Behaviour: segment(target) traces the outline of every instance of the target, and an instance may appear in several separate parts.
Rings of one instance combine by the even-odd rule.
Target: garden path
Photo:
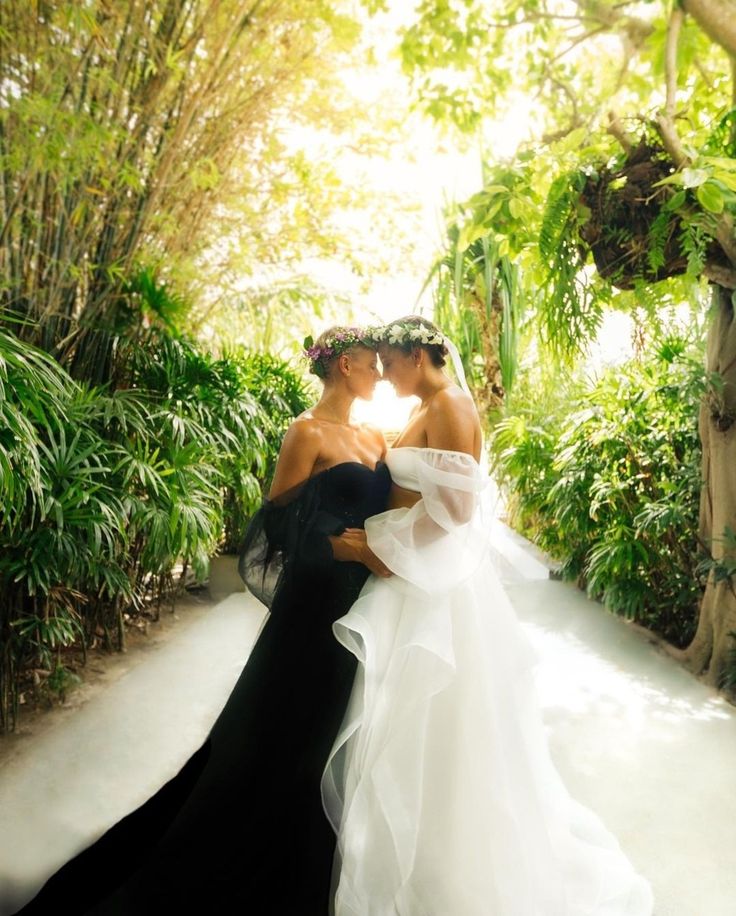
[[[731,916],[736,910],[736,870],[732,869],[736,839],[736,795],[732,790],[736,742],[736,709],[684,671],[642,631],[609,614],[571,585],[550,579],[543,558],[523,540],[500,525],[496,539],[505,580],[513,602],[539,652],[538,685],[553,756],[571,792],[601,815],[638,869],[652,881],[657,901],[656,916]],[[126,656],[119,671],[70,710],[52,714],[41,730],[20,735],[0,764],[0,888],[22,885],[29,897],[51,872],[168,780],[201,743],[239,674],[265,617],[262,607],[243,592],[228,593],[238,582],[220,580],[221,595],[190,605],[167,637]]]

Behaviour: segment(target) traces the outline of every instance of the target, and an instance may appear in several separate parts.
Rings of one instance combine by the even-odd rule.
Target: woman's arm
[[[282,443],[268,498],[272,500],[309,478],[320,453],[321,436],[310,422],[297,419],[289,426]]]
[[[478,460],[476,444],[480,437],[476,435],[479,430],[479,421],[476,410],[471,398],[463,392],[453,389],[445,389],[436,394],[428,408],[426,431],[428,447],[439,449],[466,453]],[[449,515],[457,524],[463,524],[469,521],[475,509],[476,503],[474,493],[458,491],[447,492],[445,503]]]
[[[484,518],[482,497],[486,479],[473,455],[458,450],[428,447],[416,453],[418,487],[421,497],[411,508],[398,508],[366,519],[365,526],[367,543],[372,552],[397,576],[425,590],[435,586],[441,589],[460,581],[479,560],[486,541],[485,532],[488,520]]]

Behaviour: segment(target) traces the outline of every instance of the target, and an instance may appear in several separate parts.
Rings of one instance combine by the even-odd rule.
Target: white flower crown
[[[391,346],[406,344],[445,345],[445,338],[440,333],[422,325],[394,323],[396,324],[386,326],[381,335],[381,339]]]

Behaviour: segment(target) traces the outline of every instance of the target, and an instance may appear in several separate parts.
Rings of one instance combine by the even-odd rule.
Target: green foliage
[[[152,323],[164,328],[173,335],[178,334],[189,309],[189,302],[176,291],[169,288],[165,282],[161,282],[152,267],[146,266],[139,269],[129,281],[123,283],[121,290],[122,300],[118,308],[117,323],[128,332],[140,322],[146,327]]]
[[[653,629],[679,646],[688,643],[693,634],[701,588],[696,552],[700,477],[697,413],[704,386],[701,356],[677,338],[665,339],[645,358],[606,371],[597,382],[564,385],[554,398],[534,390],[527,402],[517,401],[514,414],[500,422],[493,444],[495,463],[508,495],[512,522],[562,562],[563,575],[577,580],[612,610]]]
[[[707,238],[700,225],[695,221],[687,221],[682,224],[680,239],[683,250],[687,258],[687,272],[691,277],[696,277],[702,274],[706,256]]]
[[[576,230],[581,221],[578,212],[580,205],[580,196],[586,181],[586,175],[579,172],[559,176],[553,181],[548,194],[539,235],[539,246],[542,257],[552,261],[557,255],[561,243],[567,252],[571,239],[575,240]],[[579,252],[574,250],[570,259],[572,267],[577,269],[581,267]],[[571,232],[570,225],[574,227]]]
[[[543,295],[540,301],[539,316],[546,342],[560,351],[569,352],[594,337],[602,318],[603,294],[600,288],[595,289],[583,269],[588,255],[587,248],[581,244],[580,229],[591,214],[581,201],[581,193],[589,176],[584,171],[559,175],[552,183],[547,198],[539,234],[539,250],[541,259],[547,270]]]
[[[218,358],[156,326],[132,340],[121,342],[117,352],[117,390],[94,388],[74,382],[51,358],[0,329],[0,492],[3,498],[0,514],[0,724],[10,729],[16,720],[19,694],[40,677],[47,696],[62,695],[75,680],[66,655],[97,644],[123,648],[126,623],[141,614],[157,617],[163,602],[173,601],[190,568],[200,582],[207,576],[209,558],[218,548],[235,549],[251,512],[257,507],[288,419],[306,406],[304,382],[280,360],[239,351]]]
[[[0,3],[0,170],[0,306],[11,307],[33,319],[20,330],[20,337],[53,353],[75,378],[107,384],[121,322],[125,325],[129,306],[176,331],[183,325],[171,291],[161,300],[145,272],[131,279],[139,262],[163,266],[185,292],[208,290],[211,302],[222,295],[226,270],[240,279],[266,262],[273,264],[332,253],[344,239],[333,219],[336,212],[356,206],[368,196],[358,184],[341,179],[331,158],[310,157],[283,139],[284,126],[339,133],[348,124],[370,125],[370,111],[358,109],[336,77],[356,50],[361,31],[356,10],[328,0],[186,0],[131,0],[127,3],[87,0],[83,3]],[[353,245],[342,247],[346,262]]]
[[[36,423],[43,423],[50,414],[60,411],[65,391],[64,384],[53,361],[43,353],[27,348],[7,331],[0,329],[0,524],[13,525],[17,523],[28,503],[36,504],[41,496],[41,458]]]
[[[255,454],[257,461],[252,460],[253,451],[235,451],[230,453],[224,469],[225,478],[224,501],[224,531],[221,549],[225,552],[235,552],[240,545],[249,517],[259,504],[264,484],[272,479],[282,440],[287,427],[294,417],[306,409],[311,399],[308,384],[284,361],[269,354],[250,352],[241,347],[236,347],[225,352],[223,359],[236,369],[239,383],[259,407],[259,431],[261,439]]]
[[[434,283],[434,319],[457,344],[468,381],[485,417],[497,411],[504,397],[513,387],[518,365],[519,336],[524,317],[524,298],[520,283],[520,271],[510,256],[510,239],[496,237],[496,225],[502,221],[513,222],[521,218],[529,203],[517,194],[514,187],[517,177],[513,172],[500,170],[488,185],[464,204],[454,208],[447,234],[447,252],[432,268],[426,284]]]
[[[649,232],[649,246],[646,255],[649,268],[654,274],[666,264],[665,247],[670,237],[672,226],[672,220],[670,212],[663,208],[652,223]]]
[[[528,94],[534,98],[533,128],[537,137],[555,141],[573,131],[594,127],[606,130],[608,112],[615,112],[622,121],[661,104],[652,98],[655,89],[664,93],[664,67],[669,5],[648,3],[630,7],[608,0],[565,8],[548,0],[518,0],[505,4],[474,0],[452,3],[445,0],[421,0],[412,21],[403,31],[401,49],[404,71],[411,77],[415,98],[429,115],[466,133],[484,132],[488,147],[492,148],[500,119],[513,114]],[[689,16],[681,31],[677,57],[678,108],[684,95],[693,101],[687,113],[687,129],[707,129],[716,112],[729,102],[730,90],[722,51]]]
[[[460,4],[423,0],[403,34],[402,55],[418,103],[445,126],[469,131],[493,157],[499,136],[514,131],[526,99],[535,99],[528,131],[513,162],[487,164],[483,190],[466,202],[478,211],[464,236],[467,241],[491,228],[495,243],[505,247],[520,271],[520,287],[525,300],[536,305],[531,318],[556,356],[571,357],[595,336],[604,307],[628,307],[632,300],[627,291],[648,283],[648,299],[663,308],[675,288],[683,298],[692,298],[708,261],[728,268],[728,260],[718,249],[736,199],[732,96],[721,49],[697,24],[698,10],[688,10],[677,51],[678,112],[672,127],[688,160],[678,171],[665,151],[659,118],[665,88],[665,50],[670,9],[648,3],[631,10],[610,1],[563,11],[545,0],[521,0],[503,8],[474,0]],[[593,179],[612,177],[610,193]],[[580,200],[586,180],[595,194]],[[682,282],[660,282],[675,275],[683,275]],[[588,260],[592,250],[597,270]]]

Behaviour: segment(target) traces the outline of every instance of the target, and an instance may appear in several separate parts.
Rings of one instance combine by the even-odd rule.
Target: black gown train
[[[355,674],[356,658],[333,636],[332,623],[347,612],[356,599],[369,573],[361,564],[334,561],[327,535],[364,525],[365,519],[385,510],[391,479],[383,462],[373,470],[358,462],[343,462],[316,475],[276,501],[265,501],[249,527],[239,567],[249,587],[272,610],[239,678],[205,742],[174,777],[140,807],[111,827],[102,837],[59,869],[19,914],[63,913],[93,916],[202,913],[236,913],[257,916],[327,916],[335,836],[322,808],[320,778],[347,706]]]

